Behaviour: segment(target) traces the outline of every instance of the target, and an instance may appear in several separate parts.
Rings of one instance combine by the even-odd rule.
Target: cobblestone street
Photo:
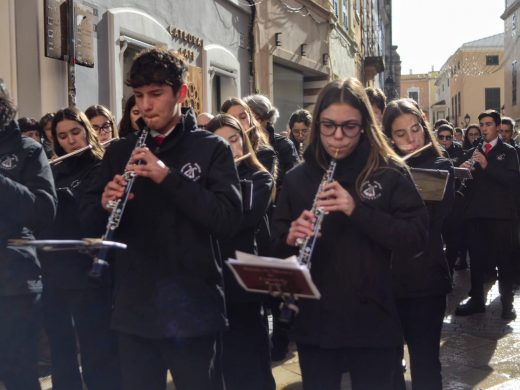
[[[520,389],[520,320],[508,323],[500,318],[501,307],[497,283],[488,285],[489,291],[486,312],[467,317],[456,317],[452,315],[458,303],[465,298],[469,287],[469,270],[456,272],[455,289],[448,299],[448,306],[441,344],[441,359],[443,367],[444,390],[486,389],[499,390]],[[302,390],[301,379],[297,355],[292,344],[290,357],[282,363],[274,364],[273,369],[277,385],[277,390]],[[42,390],[52,390],[50,377],[41,378]],[[348,374],[344,374],[342,390],[350,389]],[[515,308],[520,314],[520,294],[518,290],[515,297]],[[410,389],[410,374],[408,370],[406,374],[407,383]],[[170,379],[168,390],[174,389]],[[5,389],[0,382],[0,390]]]
[[[520,319],[508,323],[500,318],[501,307],[497,283],[488,285],[489,291],[486,312],[466,317],[456,317],[452,314],[459,302],[466,298],[469,287],[469,270],[455,272],[455,290],[449,295],[447,312],[441,344],[441,359],[443,370],[444,390],[488,389],[499,390],[520,389]],[[291,357],[282,364],[274,364],[274,373],[278,390],[302,390],[297,354],[293,353]],[[520,294],[517,290],[515,297],[515,310],[520,314]],[[350,389],[348,374],[344,374],[342,389]],[[408,388],[410,388],[410,373],[408,369],[406,376]]]

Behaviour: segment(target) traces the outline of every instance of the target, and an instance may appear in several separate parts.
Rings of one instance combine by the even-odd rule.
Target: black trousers
[[[104,288],[94,288],[78,290],[50,289],[44,287],[43,298],[44,324],[49,340],[51,351],[51,367],[53,390],[82,390],[83,386],[78,361],[77,340],[79,341],[83,379],[89,390],[116,390],[120,388],[120,372],[117,354],[117,341],[115,333],[109,329],[111,306],[111,290]]]
[[[228,302],[227,306],[228,318],[231,328],[223,334],[223,371],[226,390],[275,390],[276,386],[271,369],[269,337],[267,319],[262,313],[262,307],[261,302],[248,302],[242,303]]]
[[[38,345],[38,337],[40,329],[41,309],[40,296],[32,294],[17,296],[0,296],[0,378],[8,390],[40,390],[37,367]]]
[[[350,374],[352,387],[353,390],[371,390],[375,389],[382,390],[392,389],[395,356],[397,352],[396,348],[350,348],[328,349],[313,345],[303,344],[297,344],[300,368],[301,370],[304,390],[339,390],[341,385],[341,377],[346,368]]]
[[[402,326],[405,340],[408,346],[412,384],[413,390],[437,390],[442,389],[441,365],[439,356],[441,332],[446,306],[446,295],[438,295],[440,296],[401,299],[397,299],[396,303]],[[401,364],[403,357],[403,349],[402,347],[395,362],[396,368],[396,374],[394,378],[394,390],[406,390],[404,375]]]
[[[484,288],[485,272],[491,268],[498,267],[498,272],[499,290],[503,304],[511,304],[513,300],[513,282],[512,249],[513,221],[509,220],[489,219],[472,219],[468,225],[468,247],[471,260],[471,295],[473,299],[485,304]]]
[[[216,363],[216,344],[218,336],[210,335],[201,337],[178,339],[150,339],[123,333],[119,333],[119,348],[121,365],[123,390],[166,390],[167,371],[170,370],[177,390],[222,390],[223,386],[222,373],[215,367],[222,367]]]

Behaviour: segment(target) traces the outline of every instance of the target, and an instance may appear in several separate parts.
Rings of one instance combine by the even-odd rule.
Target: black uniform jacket
[[[276,153],[278,160],[278,175],[276,181],[277,189],[282,185],[285,173],[291,169],[299,163],[299,158],[295,147],[292,141],[285,137],[277,133],[272,125],[268,125],[267,130],[269,134],[269,141]]]
[[[252,196],[248,199],[248,190],[243,192],[244,214],[238,229],[235,235],[229,239],[220,240],[221,253],[225,262],[230,257],[235,258],[235,251],[237,250],[248,253],[257,253],[257,244],[256,235],[263,218],[266,214],[270,203],[273,184],[272,176],[267,172],[254,170],[242,162],[238,168],[238,171],[241,183],[249,183],[244,185],[244,187],[252,185]],[[226,301],[244,302],[258,301],[262,297],[258,294],[250,293],[243,289],[238,283],[229,268],[225,265],[224,272]]]
[[[444,221],[451,211],[455,196],[453,172],[453,165],[449,159],[438,157],[431,148],[425,151],[418,156],[407,160],[407,164],[414,168],[446,170],[450,173],[443,200],[438,202],[432,201],[426,202],[429,216],[428,242],[422,253],[418,255],[407,250],[394,252],[392,259],[392,272],[394,283],[394,290],[398,298],[433,296],[445,294],[451,290],[451,276],[443,248],[442,227]]]
[[[24,294],[41,291],[40,269],[35,250],[30,248],[16,248],[7,245],[7,240],[20,238],[27,239],[34,238],[33,233],[42,229],[52,221],[55,215],[56,207],[56,195],[51,170],[46,156],[42,146],[30,138],[22,137],[16,122],[12,122],[4,129],[0,130],[0,296]]]
[[[379,169],[366,181],[362,183],[359,196],[355,188],[356,180],[366,163],[369,152],[368,141],[362,136],[360,143],[350,156],[338,162],[335,178],[354,197],[356,208],[350,217],[336,211],[325,216],[320,237],[314,249],[311,272],[314,281],[322,296],[320,300],[300,300],[300,313],[296,316],[295,337],[297,342],[316,345],[327,348],[358,347],[396,347],[402,344],[402,334],[393,296],[390,267],[391,251],[407,249],[411,252],[421,252],[426,245],[428,216],[424,204],[409,177],[400,168],[389,166]],[[324,172],[314,160],[314,148],[311,144],[304,153],[305,162],[287,174],[273,220],[273,235],[275,239],[275,253],[284,258],[298,250],[284,244],[291,222],[298,218],[304,209],[310,210]]]
[[[119,228],[115,231],[115,240],[126,243],[129,247],[123,251],[115,251],[115,304],[112,319],[112,327],[118,331],[150,338],[193,337],[217,332],[226,328],[222,276],[212,237],[229,237],[240,223],[242,207],[238,176],[228,143],[211,133],[197,129],[193,110],[183,110],[182,120],[159,147],[150,136],[146,142],[151,151],[172,170],[160,185],[146,178],[136,177],[132,191],[136,197],[127,203]],[[82,217],[94,225],[105,225],[108,213],[101,208],[100,201],[104,186],[116,174],[122,173],[134,147],[133,136],[109,146],[105,154],[98,178],[86,195],[82,208]],[[91,220],[94,215],[98,221]]]
[[[445,150],[449,153],[449,158],[454,166],[457,167],[462,163],[465,161],[464,158],[464,152],[461,145],[457,143],[453,142],[452,141],[452,145],[448,148]]]
[[[67,158],[52,168],[58,199],[58,207],[55,222],[37,238],[50,239],[80,239],[86,237],[84,228],[79,217],[79,206],[82,195],[90,185],[93,178],[97,175],[101,160],[96,159],[89,150],[80,155]],[[40,257],[43,278],[44,288],[82,289],[88,287],[88,273],[92,264],[92,258],[87,255],[72,251],[56,251],[52,252],[41,252]]]
[[[516,218],[517,212],[515,196],[518,192],[520,188],[520,174],[518,157],[514,148],[510,145],[506,144],[499,138],[496,145],[491,149],[487,158],[488,164],[486,169],[482,169],[478,163],[474,165],[473,178],[475,179],[469,181],[469,185],[465,196],[467,203],[465,214],[465,218],[478,218],[501,219],[511,220]],[[470,149],[467,154],[468,159],[473,153],[474,149]],[[482,143],[478,146],[484,155]]]

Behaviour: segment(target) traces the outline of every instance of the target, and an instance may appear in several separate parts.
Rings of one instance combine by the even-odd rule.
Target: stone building
[[[441,68],[436,81],[437,91],[434,120],[444,117],[448,119],[456,126],[463,127],[470,123],[475,123],[479,113],[486,109],[495,109],[502,112],[504,101],[504,34],[500,33],[492,36],[465,43],[449,58]]]
[[[501,17],[504,21],[504,59],[503,63],[504,75],[504,107],[503,114],[512,117],[516,121],[520,121],[520,104],[518,92],[518,69],[520,62],[520,47],[519,43],[520,33],[517,26],[520,15],[520,0],[505,0],[505,10]]]

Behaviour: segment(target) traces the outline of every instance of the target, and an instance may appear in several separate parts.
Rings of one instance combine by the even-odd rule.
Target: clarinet
[[[313,234],[307,237],[303,240],[299,238],[296,242],[300,248],[298,258],[298,263],[304,265],[310,269],[312,264],[311,261],[314,250],[321,228],[326,212],[316,206],[318,199],[318,195],[322,190],[325,184],[331,183],[334,179],[334,175],[337,163],[336,159],[332,158],[328,168],[323,177],[313,201],[311,212],[315,217],[316,219],[314,226]],[[279,321],[289,325],[293,322],[298,310],[295,297],[292,294],[287,297],[283,298],[280,311]]]
[[[134,182],[136,177],[135,171],[128,171],[123,173],[123,177],[127,183],[122,197],[117,200],[108,202],[107,206],[111,211],[106,227],[106,230],[102,237],[103,242],[106,240],[111,241],[115,231],[118,228]],[[106,259],[108,254],[108,248],[102,248],[94,259],[91,269],[89,273],[89,277],[94,280],[100,281],[102,277],[103,271],[109,264]],[[139,118],[137,123],[141,130],[141,133],[131,154],[133,154],[134,150],[145,146],[147,137],[150,131],[142,118]],[[139,160],[134,163],[139,166],[142,162]],[[127,164],[131,161],[131,156]]]
[[[455,193],[461,197],[465,197],[465,195],[468,189],[468,185],[467,180],[470,180],[467,178],[463,178],[465,179],[462,179],[458,188]],[[475,165],[476,163],[472,156],[468,161],[470,162],[470,166],[469,168],[470,172],[475,170]],[[483,145],[483,141],[482,141],[477,144],[477,145],[475,149],[481,151],[481,149]]]

